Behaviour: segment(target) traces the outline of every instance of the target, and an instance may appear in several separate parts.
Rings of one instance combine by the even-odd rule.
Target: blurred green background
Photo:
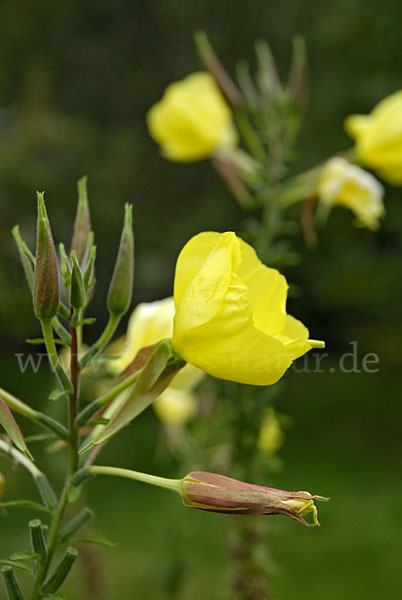
[[[104,294],[112,271],[125,202],[134,203],[136,243],[135,303],[170,295],[176,255],[189,237],[203,229],[241,230],[242,213],[207,162],[182,165],[165,162],[147,133],[144,116],[168,83],[200,68],[191,36],[196,28],[206,29],[220,57],[233,74],[237,59],[254,61],[253,42],[258,37],[268,39],[284,76],[289,62],[292,35],[299,32],[306,37],[310,66],[311,101],[298,146],[298,168],[302,169],[351,144],[341,126],[346,114],[369,111],[381,98],[401,88],[402,36],[396,24],[402,20],[402,4],[396,0],[338,0],[206,1],[201,3],[157,0],[142,2],[93,0],[58,3],[42,0],[2,0],[0,7],[0,385],[38,407],[52,385],[44,364],[37,375],[20,374],[14,353],[31,351],[24,340],[40,333],[9,229],[18,222],[26,242],[34,247],[35,191],[44,189],[55,238],[69,244],[76,203],[76,180],[88,174],[90,202],[98,248],[98,294],[91,308],[99,323],[89,331],[92,341],[105,321]],[[281,453],[287,467],[268,483],[283,489],[306,489],[334,497],[331,503],[321,507],[322,530],[309,530],[280,518],[267,519],[272,561],[272,586],[280,598],[336,599],[396,597],[401,593],[397,558],[400,547],[400,412],[399,348],[402,335],[402,210],[400,189],[385,188],[387,216],[378,234],[354,228],[352,215],[340,209],[333,211],[317,250],[306,250],[301,239],[296,243],[306,256],[303,264],[288,271],[289,278],[303,288],[303,296],[289,302],[289,311],[308,324],[313,337],[326,340],[330,358],[323,362],[323,374],[289,372],[285,398],[280,408],[296,422]],[[100,582],[92,597],[114,600],[126,598],[226,599],[232,570],[226,554],[227,522],[222,516],[186,510],[165,492],[118,480],[96,480],[87,490],[98,517],[97,530],[119,543],[88,557],[86,578]],[[170,458],[154,452],[160,429],[150,410],[111,444],[104,456],[106,462],[178,477]],[[379,355],[379,373],[341,373],[337,359],[357,340],[359,360],[372,351]],[[0,555],[22,549],[27,535],[18,512],[1,518]],[[2,461],[1,468],[7,475],[6,500],[32,493],[28,476]],[[86,598],[79,568],[68,585],[72,597]],[[184,575],[179,591],[175,586],[178,571]]]

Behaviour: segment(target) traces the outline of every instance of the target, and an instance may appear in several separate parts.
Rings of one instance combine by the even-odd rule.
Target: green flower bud
[[[123,315],[128,309],[131,303],[133,283],[134,261],[134,239],[132,225],[132,206],[126,203],[125,208],[125,218],[118,253],[112,278],[108,293],[107,304],[110,313],[116,315]]]
[[[70,255],[75,250],[77,258],[79,264],[82,265],[87,250],[91,229],[91,223],[87,192],[87,177],[82,177],[78,182],[78,196],[79,196],[71,246],[70,251]]]
[[[42,523],[38,518],[29,522],[30,537],[32,553],[40,556],[42,561],[45,561],[47,557],[47,551],[46,544]]]
[[[38,201],[37,243],[35,269],[34,274],[34,310],[38,319],[51,319],[57,314],[59,303],[59,290],[58,269],[55,249],[44,201],[44,194],[38,192],[37,196]]]
[[[54,572],[45,582],[42,588],[42,592],[45,594],[52,594],[57,591],[64,581],[68,574],[70,570],[78,555],[78,551],[72,547],[68,547],[59,564],[56,568]]]
[[[86,303],[87,295],[86,296],[85,286],[83,278],[80,267],[77,260],[76,251],[74,250],[71,254],[72,265],[71,274],[70,301],[71,306],[78,309],[83,307]]]

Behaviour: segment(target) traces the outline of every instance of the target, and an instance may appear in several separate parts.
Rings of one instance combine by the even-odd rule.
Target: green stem
[[[143,482],[152,485],[177,492],[181,495],[182,479],[170,479],[131,470],[122,468],[105,466],[92,466],[81,470],[92,476],[101,475],[117,476]],[[76,473],[79,475],[80,471]]]
[[[72,310],[70,327],[71,335],[71,352],[70,369],[73,391],[70,395],[69,400],[69,421],[70,443],[69,447],[70,453],[70,477],[78,469],[78,429],[76,426],[75,421],[78,413],[79,399],[79,374],[80,372],[78,360],[78,353],[77,332],[76,328],[72,325],[73,317],[73,312]]]
[[[98,353],[102,351],[105,346],[106,346],[113,336],[116,329],[121,319],[122,315],[120,314],[111,313],[109,316],[109,319],[104,331],[100,337],[86,353],[79,362],[80,369],[82,370]]]
[[[80,427],[86,423],[94,414],[123,391],[132,385],[137,379],[142,371],[142,368],[125,379],[102,396],[95,400],[79,413],[76,419],[76,426]]]
[[[261,162],[265,163],[267,156],[263,146],[257,134],[251,125],[246,116],[242,111],[238,110],[235,114],[235,122],[239,129],[250,152],[254,158]]]
[[[59,532],[64,513],[68,500],[68,483],[66,482],[58,504],[53,516],[50,527],[47,543],[47,553],[48,551],[47,559],[39,568],[36,577],[32,596],[32,600],[39,600],[41,596],[41,588],[49,569],[58,541]]]
[[[60,322],[57,316],[52,319],[52,326],[55,331],[59,336],[62,341],[67,345],[71,345],[71,337],[67,330],[65,328]]]
[[[72,386],[69,378],[59,360],[53,336],[52,327],[52,321],[49,319],[42,319],[41,324],[42,330],[47,350],[52,367],[59,381],[61,388],[70,394],[72,391]]]
[[[0,395],[8,406],[15,411],[38,424],[55,433],[64,440],[66,440],[68,435],[67,429],[62,425],[45,414],[35,410],[0,387]]]

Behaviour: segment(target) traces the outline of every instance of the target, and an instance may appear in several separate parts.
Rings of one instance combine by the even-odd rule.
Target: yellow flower
[[[252,247],[232,233],[203,232],[195,236],[184,246],[177,261],[174,288],[174,296],[176,312],[174,320],[173,343],[178,353],[188,362],[216,377],[253,385],[267,385],[276,383],[295,359],[314,347],[323,347],[324,343],[308,340],[309,332],[302,323],[286,313],[287,281],[277,270],[263,266]]]
[[[285,435],[274,408],[270,406],[266,411],[261,424],[258,439],[258,447],[269,456],[273,456],[284,443]]]
[[[168,86],[162,99],[150,109],[147,115],[147,122],[150,134],[161,147],[163,155],[168,159],[181,162],[194,161],[206,158],[219,148],[230,148],[235,146],[237,142],[237,134],[232,122],[231,112],[224,100],[212,76],[205,72],[198,72],[190,75],[178,82],[173,83]]]
[[[173,330],[174,306],[173,298],[169,297],[160,301],[139,304],[134,310],[129,320],[126,336],[115,342],[109,349],[109,353],[121,354],[118,359],[109,361],[108,367],[116,373],[122,372],[130,363],[142,347],[154,344],[162,339],[171,337]],[[196,398],[192,390],[199,383],[203,376],[203,372],[191,365],[186,365],[174,378],[170,385],[153,404],[156,413],[161,420],[167,424],[173,424],[177,425],[184,424],[196,412]]]
[[[402,185],[402,89],[381,101],[369,115],[350,115],[345,121],[345,128],[348,134],[356,140],[356,149],[358,157],[362,163],[379,171],[384,179],[395,185]]]
[[[374,176],[357,166],[351,164],[341,157],[334,157],[327,162],[322,169],[317,186],[317,194],[321,202],[329,206],[340,205],[350,209],[354,212],[357,218],[357,224],[375,231],[379,226],[379,220],[384,214],[383,196],[384,192],[383,187]]]

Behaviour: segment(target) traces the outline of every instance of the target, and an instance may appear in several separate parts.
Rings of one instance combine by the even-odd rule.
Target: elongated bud
[[[34,278],[34,310],[38,319],[51,319],[57,314],[59,303],[59,288],[58,269],[55,249],[52,235],[46,211],[44,200],[44,194],[38,192],[37,196],[38,200],[37,244],[36,255]]]
[[[42,523],[38,518],[29,522],[30,538],[31,543],[31,547],[33,554],[39,554],[42,561],[45,561],[47,557],[47,551],[45,538]]]
[[[34,256],[22,238],[19,231],[19,227],[17,224],[12,230],[12,234],[17,245],[18,250],[20,259],[23,267],[26,279],[31,292],[33,292],[33,283],[35,264],[35,258]]]
[[[282,92],[282,88],[279,77],[274,58],[267,42],[263,40],[258,40],[255,44],[255,50],[258,62],[258,70],[257,79],[260,90],[263,95],[270,98],[278,97]]]
[[[83,307],[86,303],[87,298],[83,276],[81,272],[80,266],[78,262],[75,249],[71,254],[72,265],[71,274],[70,301],[71,306],[77,309]]]
[[[205,32],[203,31],[197,31],[194,36],[197,49],[203,64],[207,70],[211,73],[220,89],[221,92],[229,105],[234,109],[239,108],[243,103],[243,99],[241,93],[236,85],[222,65],[213,49]]]
[[[293,47],[292,61],[291,63],[288,86],[289,96],[296,106],[300,108],[305,108],[308,102],[308,69],[305,40],[302,36],[298,35],[292,39]]]
[[[82,265],[87,250],[89,238],[91,230],[91,222],[90,215],[87,192],[87,177],[85,176],[79,180],[77,185],[78,189],[78,203],[70,251],[70,255],[75,250],[77,258],[79,264]]]
[[[8,600],[24,600],[24,596],[20,587],[17,580],[13,570],[10,566],[4,566],[1,570],[5,585],[7,593]]]
[[[54,572],[45,582],[42,588],[42,592],[45,594],[52,594],[58,590],[64,581],[71,569],[78,555],[78,551],[72,547],[68,547],[64,555],[59,564],[56,568]]]
[[[182,481],[182,493],[183,503],[187,506],[198,508],[202,510],[229,514],[252,515],[264,515],[283,514],[305,525],[309,525],[304,518],[308,513],[312,512],[314,525],[319,525],[316,507],[313,500],[328,500],[328,498],[312,495],[308,492],[290,492],[246,483],[218,474],[196,471],[189,474]]]
[[[133,283],[134,261],[134,238],[132,226],[132,206],[126,203],[125,208],[125,218],[118,253],[112,278],[108,293],[107,304],[110,313],[116,315],[123,315],[128,309],[131,303]]]
[[[60,532],[59,537],[60,541],[64,542],[68,540],[76,533],[83,528],[86,523],[94,516],[92,511],[89,508],[85,507],[80,513],[64,526]]]

